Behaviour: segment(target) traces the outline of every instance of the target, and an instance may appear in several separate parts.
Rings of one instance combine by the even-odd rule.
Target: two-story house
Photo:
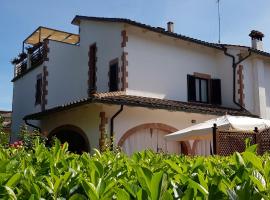
[[[199,154],[207,154],[210,150],[209,144],[205,141],[173,142],[164,140],[164,135],[224,114],[255,116],[270,118],[270,86],[268,78],[270,74],[270,54],[263,51],[262,43],[263,33],[251,31],[252,47],[209,43],[181,35],[174,32],[174,24],[169,22],[166,29],[159,27],[154,27],[130,20],[118,18],[107,18],[76,16],[71,23],[79,27],[79,34],[74,34],[42,27],[37,28],[25,41],[23,49],[28,46],[27,58],[20,60],[15,66],[12,126],[13,133],[18,133],[21,125],[25,123],[33,128],[37,128],[48,137],[56,136],[62,141],[69,141],[71,150],[80,152],[103,146],[106,137],[112,137],[114,145],[119,145],[127,153],[148,148],[158,151],[190,153],[194,152],[197,146],[203,147]]]

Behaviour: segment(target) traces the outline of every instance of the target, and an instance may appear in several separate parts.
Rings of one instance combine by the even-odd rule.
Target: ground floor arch
[[[188,154],[190,150],[189,143],[185,142],[171,141],[166,141],[164,137],[167,134],[177,131],[177,129],[171,126],[165,124],[159,123],[149,123],[145,124],[142,124],[132,128],[125,132],[118,142],[118,146],[119,146],[128,154],[132,154],[133,152],[140,151],[146,149],[150,149],[156,152],[176,153],[177,154],[181,153]]]
[[[52,130],[48,136],[48,137],[49,142],[51,142],[53,138],[54,137],[55,137],[61,141],[61,143],[68,142],[69,144],[69,151],[80,154],[84,152],[89,152],[90,150],[90,145],[88,139],[86,135],[82,129],[76,126],[72,125],[63,125]]]

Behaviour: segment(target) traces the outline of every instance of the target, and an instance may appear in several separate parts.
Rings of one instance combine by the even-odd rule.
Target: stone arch
[[[69,144],[69,150],[73,152],[80,153],[85,152],[89,152],[90,150],[90,144],[88,139],[84,131],[80,128],[76,126],[69,124],[65,124],[67,125],[64,125],[57,127],[50,132],[47,137],[50,142],[53,136],[54,136],[60,140],[62,142],[68,142]]]
[[[134,127],[125,132],[122,136],[118,142],[118,146],[122,146],[127,138],[138,131],[138,130],[145,129],[157,129],[162,130],[166,132],[171,133],[178,131],[179,130],[169,125],[161,123],[146,123]],[[179,142],[181,145],[181,151],[186,155],[192,154],[191,153],[191,149],[190,145],[188,141],[183,141]]]

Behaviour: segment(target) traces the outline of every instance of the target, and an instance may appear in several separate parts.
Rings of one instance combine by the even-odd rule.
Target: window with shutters
[[[110,92],[114,91],[118,91],[118,61],[114,62],[112,62],[110,63],[109,74],[109,90]]]
[[[221,105],[221,83],[220,79],[209,79],[198,77],[192,75],[188,75],[187,78],[188,84],[188,101],[204,103],[209,103],[214,104]]]
[[[42,74],[38,74],[40,75],[37,75],[36,86],[35,101],[35,105],[41,104],[42,98]]]

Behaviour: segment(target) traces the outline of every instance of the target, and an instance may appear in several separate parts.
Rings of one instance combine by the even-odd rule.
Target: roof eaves
[[[186,36],[180,34],[168,32],[169,31],[158,29],[160,28],[153,27],[149,25],[145,24],[135,21],[129,19],[121,18],[112,18],[98,17],[94,17],[82,16],[76,15],[72,21],[72,24],[77,25],[80,23],[80,20],[102,21],[109,22],[117,22],[126,23],[130,25],[136,26],[142,28],[147,29],[151,31],[166,35],[170,37],[174,37],[175,38],[180,39],[191,42],[201,45],[220,50],[224,50],[223,49],[221,46],[214,43],[212,43],[200,40]]]

